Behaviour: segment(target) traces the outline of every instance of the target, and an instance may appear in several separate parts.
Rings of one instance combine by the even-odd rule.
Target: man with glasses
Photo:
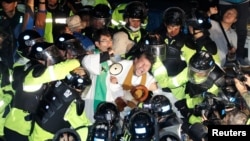
[[[112,46],[113,45],[111,32],[106,28],[101,29],[95,31],[97,32],[94,32],[93,38],[96,48],[93,55],[87,55],[85,59],[83,60],[89,60],[87,61],[82,61],[83,65],[87,68],[90,73],[92,81],[92,84],[90,89],[87,94],[83,94],[84,96],[85,101],[86,105],[89,105],[87,109],[86,107],[86,111],[88,118],[92,121],[90,122],[94,123],[94,111],[95,111],[98,104],[103,101],[114,101],[113,97],[110,93],[108,89],[109,79],[108,80],[109,66],[113,63],[110,59],[113,53]]]

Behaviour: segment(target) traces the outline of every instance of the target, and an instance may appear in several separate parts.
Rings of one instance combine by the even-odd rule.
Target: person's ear
[[[99,47],[100,43],[99,41],[95,41],[94,44],[95,42],[95,46]]]

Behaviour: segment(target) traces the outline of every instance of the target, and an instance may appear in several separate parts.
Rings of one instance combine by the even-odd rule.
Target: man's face
[[[237,13],[236,9],[230,9],[226,11],[223,16],[223,22],[230,24],[232,24],[236,22],[237,20]]]
[[[13,12],[14,11],[16,6],[17,6],[17,2],[11,2],[9,3],[4,1],[0,4],[2,4],[3,11],[6,13]]]
[[[136,58],[134,61],[134,74],[137,76],[141,76],[146,73],[150,70],[152,64],[150,62],[143,54],[140,58]]]
[[[129,26],[132,31],[138,31],[140,29],[141,25],[141,20],[139,19],[132,18],[128,18],[128,20]]]
[[[166,25],[167,33],[167,34],[169,37],[173,37],[177,36],[180,32],[181,30],[181,26],[179,25]]]
[[[107,50],[110,48],[112,48],[113,42],[111,36],[107,36],[101,35],[100,40],[101,41],[96,41],[95,44],[101,52],[109,51]]]

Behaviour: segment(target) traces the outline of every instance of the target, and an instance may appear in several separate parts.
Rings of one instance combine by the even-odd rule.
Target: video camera
[[[225,86],[222,88],[225,94],[230,97],[236,97],[237,92],[238,92],[236,87],[235,86],[234,78],[236,78],[243,82],[246,81],[245,74],[250,74],[250,66],[244,66],[239,63],[236,59],[235,55],[231,54],[233,55],[227,55],[227,59],[225,65],[224,64],[223,68],[226,73],[225,74]]]
[[[204,96],[204,101],[198,105],[196,105],[193,111],[194,115],[200,116],[202,115],[207,116],[205,117],[209,120],[206,122],[213,124],[220,124],[219,121],[225,117],[226,113],[226,109],[228,108],[232,108],[236,105],[232,102],[228,101],[225,97],[223,93],[219,93],[218,97],[210,93],[206,93]],[[219,116],[219,117],[214,113],[217,112]]]

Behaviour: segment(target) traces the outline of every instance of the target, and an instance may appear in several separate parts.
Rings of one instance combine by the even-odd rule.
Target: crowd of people
[[[207,140],[207,125],[229,125],[236,124],[243,125],[250,124],[249,116],[250,100],[250,65],[247,61],[244,47],[246,40],[247,17],[244,17],[248,11],[249,1],[247,0],[239,4],[232,3],[222,0],[195,0],[185,1],[188,5],[183,4],[181,0],[175,3],[171,1],[160,11],[154,11],[147,0],[127,1],[97,0],[93,1],[75,0],[27,0],[23,1],[13,0],[1,0],[0,23],[0,115],[0,140],[7,141],[116,141],[141,141],[184,140],[180,134],[186,134],[193,141]],[[235,116],[242,115],[239,121],[225,121],[227,116]],[[158,17],[150,17],[154,15],[161,17],[156,21],[152,21]],[[167,129],[171,126],[176,128]]]

